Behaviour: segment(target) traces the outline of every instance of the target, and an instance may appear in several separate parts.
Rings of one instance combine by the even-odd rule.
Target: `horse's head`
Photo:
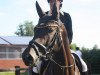
[[[38,58],[42,55],[45,55],[46,53],[46,51],[49,51],[52,47],[55,52],[59,51],[59,48],[61,44],[61,40],[60,35],[61,35],[60,33],[62,29],[61,28],[61,22],[58,22],[57,19],[57,10],[55,5],[54,4],[54,8],[52,12],[53,12],[51,16],[46,15],[41,9],[37,2],[36,1],[36,6],[38,14],[40,18],[38,23],[39,24],[35,26],[34,31],[34,35],[33,39],[29,42],[29,45],[25,50],[22,55],[22,57],[26,65],[29,65],[35,63],[35,64],[39,61],[37,60],[41,60]]]

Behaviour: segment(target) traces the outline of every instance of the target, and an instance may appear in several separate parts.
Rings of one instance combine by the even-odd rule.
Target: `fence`
[[[32,67],[26,68],[20,68],[20,66],[15,66],[15,69],[9,70],[6,69],[5,71],[4,69],[2,70],[0,70],[1,71],[0,74],[1,75],[32,75]],[[100,74],[90,73],[87,75],[100,75]],[[8,72],[11,71],[10,73]],[[99,70],[100,70],[100,69],[99,68]],[[2,73],[3,72],[5,73]]]
[[[10,75],[32,75],[32,67],[24,68],[20,68],[20,66],[15,66],[15,68],[11,69],[0,69],[0,75],[7,75],[5,74]]]
[[[15,75],[20,75],[21,74],[20,71],[27,70],[27,75],[32,75],[32,67],[26,68],[20,68],[20,66],[15,66]]]

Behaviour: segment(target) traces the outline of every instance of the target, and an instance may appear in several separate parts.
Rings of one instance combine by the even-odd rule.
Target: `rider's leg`
[[[40,62],[35,66],[33,66],[33,72],[34,74],[32,75],[38,75],[39,74],[42,61],[38,61]]]

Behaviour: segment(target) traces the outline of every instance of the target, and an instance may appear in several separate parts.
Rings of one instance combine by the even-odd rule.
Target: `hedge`
[[[98,49],[96,50],[92,49],[94,50],[82,50],[82,55],[83,53],[82,57],[87,64],[88,65],[89,71],[90,72],[93,74],[100,74],[100,50]]]

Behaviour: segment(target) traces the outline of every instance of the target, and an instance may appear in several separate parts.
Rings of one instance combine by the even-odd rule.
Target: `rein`
[[[72,65],[68,66],[63,66],[59,64],[54,60],[51,58],[49,59],[54,62],[56,64],[63,69],[65,68],[69,68],[73,66],[74,66],[75,62],[75,59]]]

